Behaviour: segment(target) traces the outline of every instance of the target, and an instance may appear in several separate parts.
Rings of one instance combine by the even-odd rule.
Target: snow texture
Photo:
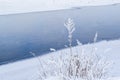
[[[22,13],[31,12],[46,11],[56,10],[65,9],[69,9],[74,7],[89,6],[95,6],[106,5],[120,3],[120,0],[58,0],[60,1],[56,0],[47,0],[49,1],[45,0],[0,0],[0,15],[11,14]]]

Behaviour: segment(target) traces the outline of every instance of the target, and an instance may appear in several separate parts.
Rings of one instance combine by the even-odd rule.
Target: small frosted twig
[[[77,45],[80,46],[82,46],[82,44],[77,38],[76,42],[77,40]]]
[[[97,31],[94,37],[94,44],[96,42],[98,37],[98,34]]]

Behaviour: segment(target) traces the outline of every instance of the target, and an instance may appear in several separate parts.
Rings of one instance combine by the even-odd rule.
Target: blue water
[[[38,55],[42,55],[49,52],[49,48],[61,49],[64,48],[64,45],[68,44],[67,39],[67,31],[63,24],[67,19],[67,18],[71,18],[74,19],[76,30],[73,35],[73,46],[77,45],[76,44],[76,39],[78,39],[84,44],[93,42],[93,39],[96,32],[98,32],[98,41],[105,40],[111,40],[120,38],[120,4],[116,4],[118,5],[103,6],[95,7],[89,7],[75,8],[67,10],[50,11],[42,12],[27,13],[23,14],[3,15],[0,16],[0,64],[9,63],[9,62],[27,58],[32,57],[32,55],[28,52],[33,52],[37,54]]]

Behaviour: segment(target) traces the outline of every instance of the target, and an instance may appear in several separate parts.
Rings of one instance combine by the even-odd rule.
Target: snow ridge
[[[73,7],[88,6],[93,6],[108,5],[113,4],[120,3],[120,0],[58,0],[60,1],[56,0],[47,0],[49,1],[43,0],[11,0],[13,1],[9,0],[0,0],[0,15],[14,14],[19,13],[35,12],[42,11],[49,11],[53,10],[68,9]]]

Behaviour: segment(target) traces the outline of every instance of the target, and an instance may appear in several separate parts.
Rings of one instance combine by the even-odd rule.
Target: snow
[[[31,58],[33,59],[28,59],[20,61],[17,62],[4,65],[1,65],[0,68],[0,80],[37,80],[39,72],[38,68],[41,67],[37,64],[39,64],[37,58]],[[97,54],[100,54],[98,55],[103,56],[107,58],[107,60],[111,61],[115,62],[114,63],[111,68],[110,71],[110,76],[113,77],[107,80],[120,80],[120,66],[119,68],[120,64],[120,40],[114,40],[112,41],[103,41],[93,44],[88,44],[81,46],[77,46],[73,48],[73,51],[75,51],[75,48],[79,48],[83,47],[87,53],[88,52],[93,48],[91,47],[96,47],[97,49]],[[47,60],[48,60],[51,55],[54,55],[54,57],[58,56],[59,52],[62,51],[68,51],[68,49],[64,49],[56,52],[53,52],[43,56],[39,56],[42,58],[40,59]],[[49,77],[51,78],[47,79],[48,80],[59,80],[59,77]]]
[[[108,80],[120,80],[120,77],[114,77],[110,79]]]
[[[31,12],[46,11],[56,10],[65,9],[69,9],[74,7],[89,6],[93,6],[108,5],[113,4],[120,3],[120,0],[47,0],[49,1],[45,0],[0,0],[0,15],[11,14],[22,13]]]

